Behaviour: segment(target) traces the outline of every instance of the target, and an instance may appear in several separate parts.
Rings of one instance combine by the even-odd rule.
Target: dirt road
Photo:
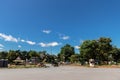
[[[66,66],[61,66],[59,67],[40,68],[36,68],[22,69],[0,69],[0,80],[120,80],[120,69],[118,68],[86,68]]]

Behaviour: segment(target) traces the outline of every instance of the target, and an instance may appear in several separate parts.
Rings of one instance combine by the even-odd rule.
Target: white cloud
[[[4,47],[4,45],[0,44],[0,47]]]
[[[62,38],[60,39],[67,40],[71,37],[67,36],[63,36],[64,37],[60,37]]]
[[[70,38],[70,37],[63,34],[58,33],[60,34],[59,35],[60,39],[67,40]]]
[[[12,36],[11,35],[7,35],[2,33],[0,33],[0,37],[6,41],[18,42],[18,40]]]
[[[42,47],[54,47],[59,45],[62,44],[57,42],[45,43],[42,42],[38,44]]]
[[[47,47],[47,44],[42,42],[38,44],[42,47]]]
[[[27,40],[21,39],[20,41],[24,43],[26,43],[30,45],[35,45],[37,43],[29,40]]]
[[[53,46],[51,47],[57,46],[60,44],[56,42],[52,42],[47,44],[49,45],[47,46]]]
[[[36,43],[37,42],[29,41],[29,40],[25,42],[31,45],[35,45]]]
[[[75,46],[74,45],[75,49],[80,49],[80,46]]]
[[[35,45],[37,43],[29,40],[26,40],[18,38],[16,38],[10,35],[5,35],[7,34],[0,33],[0,39],[4,39],[5,41],[18,42],[24,42],[30,45]],[[4,47],[1,43],[0,46],[0,47]],[[18,45],[19,48],[22,46]]]
[[[43,30],[42,32],[47,34],[51,33],[51,30]]]
[[[21,48],[23,46],[19,45],[18,44],[18,48]]]
[[[0,47],[0,51],[4,49]]]
[[[26,41],[22,39],[21,42],[25,42]]]

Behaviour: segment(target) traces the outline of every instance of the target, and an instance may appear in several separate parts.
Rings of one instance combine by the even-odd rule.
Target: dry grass
[[[120,65],[94,65],[96,66],[92,68],[119,68],[120,68]],[[89,65],[85,65],[83,66],[79,64],[71,64],[69,65],[65,65],[67,66],[71,66],[75,67],[73,66],[78,67],[86,67],[91,68]]]
[[[97,66],[97,68],[120,68],[120,65],[100,65],[102,66]]]
[[[39,66],[33,65],[25,65],[27,66],[23,65],[9,65],[8,68],[41,68]]]

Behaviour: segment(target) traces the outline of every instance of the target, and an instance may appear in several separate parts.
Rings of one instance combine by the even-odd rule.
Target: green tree
[[[120,49],[119,49],[115,47],[113,47],[111,51],[111,54],[112,60],[116,62],[117,64],[120,60]]]
[[[78,54],[73,54],[75,55],[71,55],[70,60],[71,63],[78,63],[80,59],[80,55]]]
[[[7,59],[8,52],[4,51],[0,52],[0,59]]]
[[[28,51],[21,51],[22,58],[23,60],[30,59],[30,55],[29,55]]]
[[[98,40],[99,47],[98,47],[100,55],[102,55],[100,57],[102,58],[99,58],[103,61],[107,61],[107,63],[108,63],[111,50],[112,50],[112,45],[110,43],[113,41],[109,38],[102,37],[99,39]]]
[[[66,45],[62,47],[59,55],[58,55],[61,61],[66,61],[64,62],[69,61],[70,61],[71,54],[72,55],[74,55],[75,54],[74,47],[70,46],[72,45],[67,44]]]
[[[82,45],[80,47],[80,56],[83,61],[90,61],[88,60],[92,58],[93,59],[97,59],[98,51],[97,52],[98,48],[98,44],[96,40],[87,40],[85,41],[84,41]]]
[[[15,52],[17,57],[21,57],[19,58],[23,59],[22,52],[23,51],[17,50]]]
[[[14,50],[10,50],[8,53],[7,57],[9,62],[12,63],[14,59],[15,60],[17,57],[17,55],[15,51]]]
[[[29,56],[32,58],[33,57],[39,57],[39,55],[36,51],[30,50],[29,52]]]
[[[110,53],[112,49],[112,45],[109,43],[111,43],[111,39],[109,38],[102,37],[97,40],[87,40],[82,43],[80,47],[80,60],[83,61],[89,61],[90,58],[91,60],[91,58],[96,60],[100,62],[102,62],[107,61],[108,63],[109,59]]]
[[[51,63],[55,62],[56,59],[57,61],[57,56],[55,55],[46,54],[47,58],[46,56],[46,62]]]
[[[39,57],[41,62],[45,59],[47,58],[47,52],[45,51],[40,51],[39,53]]]

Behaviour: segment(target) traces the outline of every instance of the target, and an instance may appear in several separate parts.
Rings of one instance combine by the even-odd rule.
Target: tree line
[[[33,57],[38,59],[40,63],[41,62],[45,59],[46,59],[46,62],[50,63],[58,57],[55,55],[51,55],[49,54],[45,51],[39,51],[39,52],[32,50],[28,51],[14,50],[9,50],[8,52],[6,51],[1,51],[0,54],[0,59],[7,59],[9,63],[14,63],[14,60],[18,57],[19,57],[23,60],[31,60]]]
[[[90,59],[94,59],[100,64],[108,64],[108,62],[116,62],[116,63],[120,62],[120,49],[111,44],[112,40],[109,38],[102,37],[97,40],[88,40],[84,41],[80,47],[80,55],[81,61],[88,61]]]
[[[28,51],[12,50],[7,51],[9,52],[5,51],[1,51],[0,54],[0,59],[8,59],[9,63],[11,63],[19,56],[22,60],[26,60],[26,59],[30,60],[33,56],[34,57],[38,58],[40,62],[45,59],[46,59],[46,62],[51,63],[55,60],[59,61],[57,62],[62,62],[79,63],[84,64],[84,63],[89,61],[89,59],[94,59],[97,63],[98,64],[108,64],[110,62],[115,62],[116,64],[120,62],[120,49],[111,44],[112,40],[110,38],[102,37],[98,38],[100,39],[94,40],[86,40],[81,44],[80,45],[79,52],[81,53],[77,54],[76,55],[75,51],[74,47],[69,44],[64,45],[61,49],[60,51],[61,52],[56,55],[50,54],[45,51],[39,51],[39,52],[32,50]]]

